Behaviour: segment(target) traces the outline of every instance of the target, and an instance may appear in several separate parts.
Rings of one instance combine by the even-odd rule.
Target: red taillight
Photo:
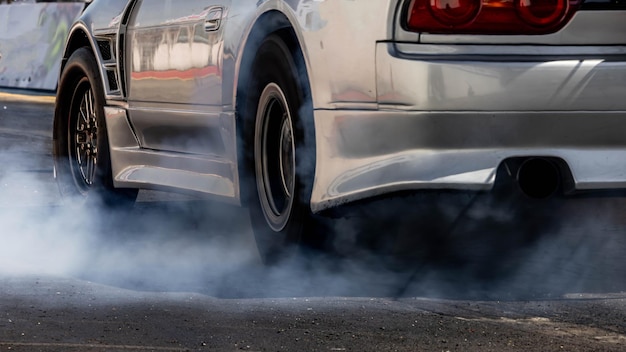
[[[545,34],[554,32],[563,27],[577,9],[582,0],[413,0],[409,6],[406,26],[408,30],[418,32],[453,34]]]
[[[481,4],[481,0],[430,0],[429,9],[435,19],[442,23],[454,26],[462,25],[468,23],[475,18],[479,11]]]
[[[553,25],[563,19],[563,18],[567,11],[569,3],[567,0],[517,0],[516,3],[519,16],[527,23],[532,26],[543,27]]]

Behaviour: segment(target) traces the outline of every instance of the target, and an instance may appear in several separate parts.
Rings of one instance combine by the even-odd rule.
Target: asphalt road
[[[52,99],[0,93],[0,350],[21,351],[399,351],[622,351],[626,349],[626,197],[610,193],[527,204],[514,197],[456,194],[422,194],[377,201],[351,210],[348,218],[335,220],[340,234],[336,240],[337,254],[325,255],[295,251],[289,259],[270,269],[260,264],[245,211],[237,208],[159,192],[142,192],[135,207],[121,214],[79,207],[61,200],[53,180],[51,152]]]

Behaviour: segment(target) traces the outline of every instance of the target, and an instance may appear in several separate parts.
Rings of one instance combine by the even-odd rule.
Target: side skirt
[[[152,189],[185,193],[191,193],[239,205],[240,201],[237,166],[234,160],[227,160],[205,155],[188,154],[159,151],[141,148],[128,122],[125,109],[121,108],[108,106],[105,111],[113,175],[115,187],[126,188]]]

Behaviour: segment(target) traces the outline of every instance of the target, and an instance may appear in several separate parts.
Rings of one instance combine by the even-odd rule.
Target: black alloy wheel
[[[108,138],[104,115],[104,92],[97,63],[91,51],[86,48],[81,48],[74,52],[69,59],[62,73],[58,89],[54,126],[54,143],[55,175],[63,198],[71,202],[80,201],[95,201],[112,207],[133,205],[138,191],[134,189],[116,189],[113,184]]]
[[[75,94],[80,96],[74,97],[73,103],[78,101],[77,108],[72,109],[72,116],[70,116],[70,126],[68,138],[70,155],[69,156],[69,162],[72,170],[72,174],[75,178],[74,182],[81,193],[86,193],[96,180],[96,168],[98,160],[98,130],[94,94],[88,80],[85,76],[78,84],[76,88]]]

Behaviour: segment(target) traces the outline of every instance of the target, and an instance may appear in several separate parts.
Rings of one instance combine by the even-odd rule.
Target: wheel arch
[[[238,57],[235,70],[233,93],[233,107],[237,110],[241,102],[245,100],[245,89],[247,80],[248,80],[255,54],[264,38],[272,34],[276,34],[282,39],[292,52],[292,56],[303,80],[302,85],[306,89],[308,94],[312,94],[310,67],[308,63],[305,44],[298,30],[298,26],[294,25],[294,21],[290,19],[290,16],[279,10],[273,9],[264,12],[257,17],[245,36]],[[296,55],[300,55],[299,59]]]
[[[82,48],[87,48],[98,62],[98,58],[94,50],[94,44],[91,36],[86,28],[79,24],[73,27],[68,36],[62,58],[59,79],[59,83],[57,89],[57,104],[55,104],[55,117],[53,123],[53,139],[57,139],[60,138],[59,132],[64,131],[64,120],[57,117],[64,116],[64,110],[67,109],[66,104],[61,103],[67,101],[69,92],[61,88],[61,78],[63,75],[67,62],[73,53]],[[102,72],[99,73],[102,77]]]
[[[75,51],[81,48],[87,47],[95,57],[94,45],[93,41],[91,37],[86,29],[79,25],[74,27],[71,31],[66,44],[62,59],[61,68],[60,72],[62,73],[69,58]]]

